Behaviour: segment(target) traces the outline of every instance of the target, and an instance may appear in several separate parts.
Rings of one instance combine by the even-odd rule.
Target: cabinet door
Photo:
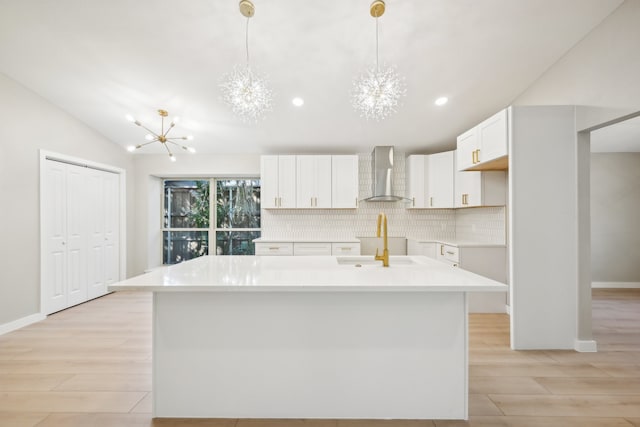
[[[315,187],[316,179],[315,172],[316,165],[314,156],[306,155],[298,155],[296,158],[297,171],[296,169],[296,206],[299,208],[310,208],[314,207]]]
[[[503,157],[507,155],[508,127],[507,119],[508,121],[507,109],[504,109],[488,119],[484,121],[477,127],[479,151],[477,152],[476,159],[479,163],[485,163]]]
[[[457,171],[455,179],[455,207],[462,207],[481,206],[482,172],[461,171]]]
[[[278,156],[278,207],[283,208],[296,208],[296,156],[290,155],[285,156]]]
[[[278,156],[272,155],[268,155],[266,156],[261,156],[261,173],[260,177],[261,181],[261,204],[263,208],[278,208],[278,174],[279,176],[278,167]]]
[[[426,183],[427,177],[425,173],[426,165],[428,161],[427,156],[421,155],[412,155],[407,157],[406,164],[406,197],[410,199],[411,203],[410,207],[414,208],[418,208],[429,207],[425,202],[426,192]]]
[[[426,203],[428,207],[435,208],[450,208],[454,207],[454,151],[448,151],[427,156],[428,160],[427,175],[426,184],[427,182],[427,196]]]
[[[475,162],[475,151],[478,147],[478,140],[476,130],[476,128],[473,128],[464,133],[457,138],[457,148],[456,152],[457,160],[457,169],[461,171],[474,166]]]
[[[333,155],[331,169],[332,169],[331,186],[332,208],[357,208],[358,190],[359,177],[358,174],[358,159],[356,155]]]
[[[331,156],[325,155],[301,155],[296,157],[296,161],[297,169],[296,174],[297,178],[296,183],[296,206],[299,208],[331,208]]]
[[[315,193],[314,208],[332,208],[332,156],[328,155],[319,155],[314,157],[316,166],[315,173]]]

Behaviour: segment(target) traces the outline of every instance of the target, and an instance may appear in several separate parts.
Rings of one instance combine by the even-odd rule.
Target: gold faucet
[[[376,248],[375,260],[379,260],[383,262],[383,267],[388,267],[389,265],[388,237],[387,218],[385,213],[379,213],[377,220],[377,238],[381,237],[381,226],[383,222],[384,228],[384,236],[383,240],[384,244],[383,254],[378,256],[378,248]]]

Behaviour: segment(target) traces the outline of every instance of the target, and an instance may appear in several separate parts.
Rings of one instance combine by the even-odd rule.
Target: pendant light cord
[[[379,73],[379,55],[378,53],[379,49],[378,44],[378,16],[375,17],[376,27],[376,73]]]
[[[249,32],[249,17],[247,17],[246,26],[245,42],[246,48],[246,59],[247,67],[249,67],[249,44],[248,40]]]

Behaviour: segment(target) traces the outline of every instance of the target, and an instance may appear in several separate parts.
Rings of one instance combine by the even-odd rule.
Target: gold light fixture
[[[145,146],[156,142],[160,142],[164,146],[167,151],[171,161],[175,162],[176,158],[172,152],[169,144],[174,145],[190,153],[195,153],[195,149],[192,147],[184,145],[177,141],[188,140],[193,140],[193,135],[174,137],[169,137],[168,134],[174,128],[178,121],[178,117],[174,117],[165,131],[165,119],[168,115],[167,111],[159,108],[158,113],[161,117],[161,129],[159,133],[154,132],[149,129],[140,122],[130,115],[126,116],[127,120],[141,127],[149,132],[144,138],[148,141],[141,144],[128,146],[126,150],[132,152]]]

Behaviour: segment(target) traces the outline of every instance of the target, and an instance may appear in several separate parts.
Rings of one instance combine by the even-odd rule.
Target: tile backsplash
[[[367,202],[361,201],[358,208],[341,210],[329,209],[296,209],[262,210],[262,236],[266,238],[299,239],[348,239],[359,236],[375,236],[378,213],[383,212],[388,216],[389,236],[410,237],[425,239],[475,241],[493,243],[504,243],[505,207],[494,208],[419,210],[407,209],[407,202]],[[358,154],[359,164],[359,201],[371,196],[371,153]],[[394,154],[394,181],[393,186],[397,195],[405,196],[405,154],[397,151]]]

